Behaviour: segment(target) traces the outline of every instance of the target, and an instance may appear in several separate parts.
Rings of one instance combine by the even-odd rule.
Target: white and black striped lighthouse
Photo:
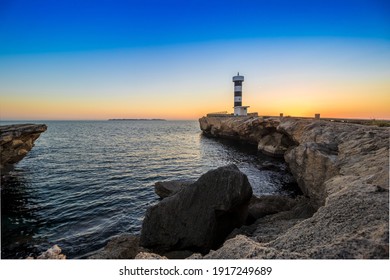
[[[246,116],[247,114],[247,108],[250,106],[242,106],[242,84],[244,80],[244,76],[240,76],[238,72],[237,75],[238,76],[233,76],[234,88],[234,115],[237,116]]]

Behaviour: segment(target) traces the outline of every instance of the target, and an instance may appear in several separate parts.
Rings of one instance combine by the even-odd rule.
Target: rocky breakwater
[[[203,117],[199,119],[200,127],[204,134],[211,137],[230,139],[255,145],[257,145],[259,150],[266,154],[273,156],[282,157],[290,146],[294,144],[288,135],[279,132],[277,129],[280,123],[280,118],[272,118],[252,117],[248,117]]]
[[[377,127],[315,120],[287,118],[281,120],[257,118],[214,118],[200,118],[201,128],[206,135],[239,139],[257,144],[261,152],[264,147],[261,142],[266,143],[272,147],[282,147],[279,152],[285,151],[283,156],[303,193],[308,197],[309,201],[302,200],[309,208],[299,203],[293,209],[258,219],[251,227],[243,228],[225,242],[221,248],[208,254],[204,258],[389,258],[389,137],[390,129]],[[306,210],[311,207],[315,210],[314,215]],[[262,133],[267,130],[272,134]],[[263,140],[269,135],[268,140]]]
[[[16,125],[8,125],[0,126],[0,167],[1,169],[5,168],[10,165],[14,164],[18,162],[26,156],[28,152],[32,149],[34,145],[34,141],[39,137],[41,133],[47,130],[47,126],[43,124],[42,125],[28,124],[18,124]]]

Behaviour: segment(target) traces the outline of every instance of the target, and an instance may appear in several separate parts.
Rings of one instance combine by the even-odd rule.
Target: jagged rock
[[[268,155],[280,157],[283,157],[288,148],[288,143],[289,145],[288,139],[285,135],[277,132],[275,132],[264,136],[260,138],[258,142],[258,150]]]
[[[58,245],[54,245],[46,251],[37,257],[37,259],[66,259],[66,256],[63,254],[61,254],[61,249]],[[34,259],[30,257],[29,257],[28,259]]]
[[[192,181],[180,180],[176,180],[172,181],[168,181],[156,182],[155,185],[155,193],[161,198],[165,198],[173,195],[180,191],[182,188],[187,186],[193,183]]]
[[[42,132],[46,131],[47,127],[46,125],[22,124],[16,125],[8,125],[0,126],[0,168],[3,168],[9,165],[19,162],[31,150],[34,145],[34,141],[39,137]]]
[[[135,259],[167,259],[167,257],[159,255],[155,253],[143,252],[138,253],[135,257]]]
[[[138,254],[139,250],[139,237],[130,235],[121,235],[111,239],[104,248],[104,249],[90,256],[89,255],[89,259],[134,259],[137,254]]]
[[[194,183],[188,186],[174,196],[166,198],[156,205],[148,209],[143,224],[141,234],[141,246],[164,251],[183,250],[189,249],[193,251],[200,251],[205,252],[220,245],[231,230],[242,225],[245,221],[247,214],[247,207],[252,194],[252,189],[245,174],[244,174],[234,165],[228,165],[208,172],[203,175]]]

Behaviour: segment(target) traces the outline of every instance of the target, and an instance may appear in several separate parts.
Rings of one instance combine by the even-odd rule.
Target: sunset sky
[[[243,105],[250,105],[249,111],[265,115],[313,116],[316,112],[326,117],[390,119],[390,0],[330,0],[318,1],[246,0],[224,1],[198,0],[70,1],[50,0],[42,1],[0,0],[0,120],[24,120],[138,118],[196,119],[210,112],[233,111],[233,88],[232,77],[239,72],[246,77],[243,86]]]

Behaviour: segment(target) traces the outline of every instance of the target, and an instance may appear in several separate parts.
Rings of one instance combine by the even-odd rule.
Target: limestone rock
[[[148,248],[152,248],[157,250],[168,251],[189,249],[193,251],[207,252],[210,248],[215,248],[222,243],[225,237],[229,234],[231,230],[242,225],[246,221],[248,203],[252,195],[252,189],[245,174],[244,174],[234,165],[228,165],[208,172],[203,175],[194,183],[188,186],[174,196],[166,198],[156,205],[147,210],[141,233],[141,246]]]
[[[156,182],[155,185],[155,193],[161,198],[165,198],[173,195],[180,191],[182,188],[187,186],[193,183],[192,181],[180,180],[176,180],[172,181],[168,181]]]
[[[326,196],[325,189],[323,185],[325,181],[338,174],[338,165],[336,164],[337,158],[337,154],[323,145],[315,143],[304,143],[290,150],[285,155],[285,159],[288,164],[291,171],[297,181],[299,186],[303,193],[311,197],[318,207],[323,205]]]
[[[247,237],[242,235],[239,235],[234,238],[226,241],[221,248],[216,251],[212,251],[208,254],[203,257],[203,259],[251,259],[255,258],[278,259],[303,259],[308,257],[306,255],[288,251],[284,250],[279,250],[265,246],[259,243],[254,241]]]
[[[139,237],[134,236],[130,235],[122,235],[115,237],[109,241],[102,251],[100,251],[90,256],[89,259],[134,259],[137,254],[138,254],[139,250]]]
[[[285,155],[285,159],[288,164],[290,169],[303,193],[309,196],[315,204],[319,207],[323,205],[328,194],[325,187],[325,182],[337,175],[355,175],[362,178],[369,175],[371,182],[388,189],[388,170],[389,160],[387,155],[389,143],[389,129],[376,127],[352,124],[336,123],[321,121],[299,120],[286,120],[279,125],[278,130],[289,135],[296,144],[290,148]]]
[[[280,118],[265,118],[249,116],[247,117],[204,117],[199,119],[200,127],[205,135],[230,139],[246,142],[257,145],[258,150],[266,154],[279,157],[283,155],[292,144],[292,143],[289,137],[281,132],[276,130],[280,123]]]
[[[288,198],[288,207],[282,205],[286,211],[280,211],[275,214],[271,214],[263,216],[250,225],[246,225],[232,231],[226,239],[231,239],[238,235],[243,235],[251,237],[252,240],[262,243],[267,243],[274,240],[296,224],[310,217],[315,213],[315,209],[311,206],[309,198],[300,196],[294,199]],[[273,200],[277,204],[283,201],[283,198],[274,200],[272,198],[267,201],[271,206]],[[283,209],[278,207],[275,209]]]
[[[138,253],[135,257],[135,259],[161,259],[159,260],[163,259],[167,259],[167,257],[158,255],[159,254],[153,253],[145,252],[142,252]]]
[[[343,186],[338,192],[334,193],[328,197],[324,206],[320,208],[312,217],[303,221],[290,229],[283,235],[271,242],[269,245],[277,249],[282,249],[306,254],[311,258],[389,258],[389,222],[388,218],[389,214],[389,194],[387,189],[372,185],[350,181],[350,178],[345,178]],[[329,183],[330,185],[334,183],[341,183],[337,180]]]
[[[39,137],[42,132],[46,131],[47,127],[46,125],[22,124],[16,125],[8,125],[0,126],[0,168],[3,168],[7,166],[18,162],[31,150],[34,145],[34,141]]]

